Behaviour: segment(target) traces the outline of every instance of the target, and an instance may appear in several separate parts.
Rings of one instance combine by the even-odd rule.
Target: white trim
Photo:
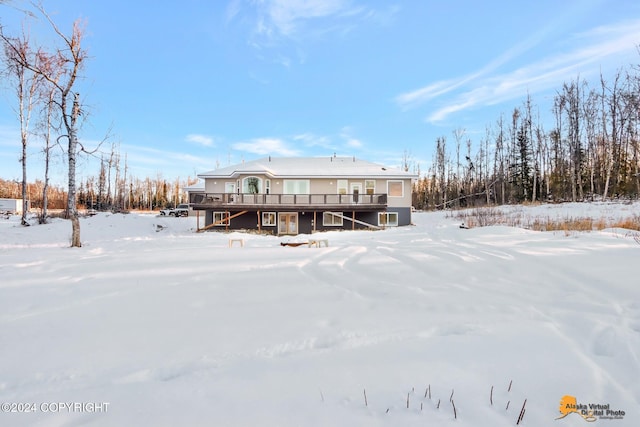
[[[378,215],[378,225],[381,226],[398,226],[399,218],[398,212],[392,212],[394,211],[390,212],[379,212]],[[395,221],[391,221],[391,217],[395,216]],[[383,220],[381,219],[384,218]]]
[[[336,227],[340,227],[344,225],[344,220],[343,215],[345,215],[341,212],[335,212],[335,213],[340,215],[333,215],[333,212],[326,211],[328,212],[326,212],[321,213],[323,214],[322,218],[323,224],[321,225],[329,227],[335,226]],[[333,220],[332,223],[328,223],[324,221],[326,217],[330,217],[334,219]],[[339,223],[335,223],[336,219],[339,220]]]
[[[356,203],[360,203],[363,192],[363,183],[361,182],[351,182],[349,187],[351,192],[349,193],[353,195],[353,202]],[[356,191],[357,188],[357,193]]]
[[[262,193],[262,178],[259,177],[254,175],[249,176],[245,177],[242,180],[242,192],[246,194],[258,194]],[[255,193],[250,192],[248,186],[248,180],[250,180],[251,179],[256,179],[258,182],[257,188]]]
[[[278,220],[277,231],[278,235],[295,235],[299,234],[299,212],[278,212]],[[288,217],[295,218],[295,232],[289,232],[289,229],[282,231],[281,226],[281,220],[284,217]],[[287,221],[286,224],[290,224],[290,221]]]
[[[348,180],[346,179],[337,179],[336,182],[336,194],[348,194]],[[343,189],[345,193],[341,193],[341,189]]]
[[[367,191],[368,190],[367,183],[373,183],[372,190],[372,191],[370,194],[375,194],[376,186],[376,180],[372,179],[365,179],[364,182],[364,194],[369,194]]]
[[[227,212],[221,211],[214,211],[213,213],[212,220],[214,224],[217,221],[221,220],[228,216]],[[216,227],[219,226],[226,226],[230,224],[230,220],[226,220],[228,221],[225,221],[215,225]],[[219,216],[218,220],[215,216]]]
[[[400,180],[387,180],[387,193],[388,197],[403,198],[404,196],[404,181]],[[400,196],[392,195],[390,191],[389,186],[390,183],[400,183],[402,189],[402,193]]]
[[[277,226],[277,213],[275,212],[262,212],[262,226]],[[267,221],[265,221],[265,215],[267,215],[273,219],[273,222]]]
[[[283,191],[282,189],[283,194],[310,194],[311,184],[310,180],[306,179],[284,179],[283,182]],[[293,191],[287,188],[289,185],[294,186]],[[307,188],[301,188],[305,186]]]

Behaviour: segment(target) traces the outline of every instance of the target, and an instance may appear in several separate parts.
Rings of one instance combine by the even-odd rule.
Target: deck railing
[[[361,194],[357,193],[349,194],[264,194],[234,193],[199,193],[190,195],[190,203],[199,208],[220,207],[231,205],[240,207],[244,205],[255,206],[307,206],[311,207],[316,206],[320,207],[325,206],[352,206],[356,205],[360,206],[383,207],[387,205],[387,194]]]

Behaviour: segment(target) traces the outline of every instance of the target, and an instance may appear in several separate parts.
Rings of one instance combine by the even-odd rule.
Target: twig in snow
[[[410,393],[407,393],[407,409],[409,409],[410,397]]]
[[[457,413],[454,401],[452,399],[451,402],[453,407],[454,415],[454,419],[457,419]]]
[[[510,380],[509,387],[508,386],[508,391],[509,393],[512,387],[512,382],[514,381]]]
[[[321,388],[320,391],[321,401],[324,403],[325,402],[323,394]]]
[[[493,405],[493,392],[494,386],[491,386],[490,397],[490,404]]]
[[[454,390],[453,388],[450,396],[450,401],[451,403],[454,394]]]
[[[525,407],[527,400],[526,398],[523,403],[522,410],[521,408],[520,414],[517,421],[516,425],[519,425],[523,418],[525,413]]]
[[[508,410],[510,402],[511,401],[508,401],[506,406],[505,410]]]
[[[520,422],[520,420],[521,422],[526,412],[526,409],[523,409],[519,420],[517,424],[518,426]]]
[[[440,404],[440,400],[439,398],[437,405],[437,409],[439,409]]]
[[[365,406],[368,407],[367,395],[366,394],[366,389],[364,389],[364,398]]]

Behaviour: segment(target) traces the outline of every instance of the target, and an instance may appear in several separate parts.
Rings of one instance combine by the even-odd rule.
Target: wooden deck
[[[303,211],[307,210],[338,211],[346,210],[351,211],[360,211],[383,210],[387,208],[387,194],[246,194],[224,193],[202,193],[198,194],[192,194],[190,202],[195,210],[250,210]]]

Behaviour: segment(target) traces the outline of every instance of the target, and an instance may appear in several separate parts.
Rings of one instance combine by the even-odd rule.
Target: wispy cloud
[[[376,25],[388,25],[399,10],[398,6],[388,6],[384,8],[373,8],[364,1],[350,0],[260,0],[241,4],[239,0],[234,0],[229,3],[226,13],[227,23],[236,20],[244,22],[248,15],[253,23],[252,32],[249,44],[257,48],[277,45],[286,40],[294,40],[299,41],[303,39],[324,37],[328,34],[338,34],[342,35],[351,31],[362,23],[368,23]]]
[[[608,63],[617,68],[626,65],[625,60],[637,55],[636,47],[640,41],[640,19],[596,28],[588,32],[577,34],[569,42],[576,47],[544,57],[532,63],[499,73],[495,72],[542,39],[537,35],[509,50],[481,69],[468,75],[455,79],[444,80],[431,83],[421,88],[398,95],[394,100],[403,109],[415,108],[433,100],[439,100],[439,107],[429,112],[426,120],[430,122],[441,122],[454,113],[485,105],[492,105],[509,100],[520,99],[528,93],[532,94],[558,87],[564,82],[575,78],[579,75],[585,77],[599,73]]]
[[[404,109],[409,109],[420,105],[432,99],[442,96],[477,80],[490,73],[539,44],[548,30],[544,27],[523,41],[507,50],[480,69],[467,75],[457,78],[438,81],[413,91],[398,95],[394,101]]]
[[[359,139],[353,136],[353,130],[350,126],[346,126],[341,129],[340,136],[344,141],[347,147],[353,149],[360,149],[364,146],[363,142]]]
[[[439,81],[418,89],[398,95],[395,100],[398,105],[405,109],[413,108],[441,95],[445,94],[464,84],[467,79],[462,78],[455,80],[447,80]]]
[[[289,37],[296,33],[306,21],[323,18],[341,16],[352,16],[356,14],[358,9],[353,6],[349,0],[273,0],[264,2],[266,7],[262,14],[263,18],[261,31],[269,33],[274,31],[282,35]]]
[[[190,134],[186,136],[185,141],[207,147],[210,147],[214,145],[214,139],[211,137],[206,135],[198,134]]]
[[[159,169],[177,165],[188,173],[193,168],[204,168],[211,167],[212,160],[210,159],[179,152],[129,144],[125,144],[121,147],[127,154],[128,161],[133,165],[144,168],[157,168]]]
[[[229,22],[233,20],[239,13],[241,9],[241,0],[231,0],[227,6],[226,11],[226,21]]]
[[[303,134],[294,135],[292,138],[294,142],[303,144],[306,147],[319,147],[327,149],[333,149],[335,148],[331,141],[329,137],[325,136],[316,135],[312,133],[305,133]]]
[[[284,156],[295,156],[299,155],[299,151],[288,147],[288,145],[284,140],[276,138],[257,138],[246,142],[239,142],[232,145],[232,148],[236,150],[243,151],[255,154],[262,155],[270,154]]]

